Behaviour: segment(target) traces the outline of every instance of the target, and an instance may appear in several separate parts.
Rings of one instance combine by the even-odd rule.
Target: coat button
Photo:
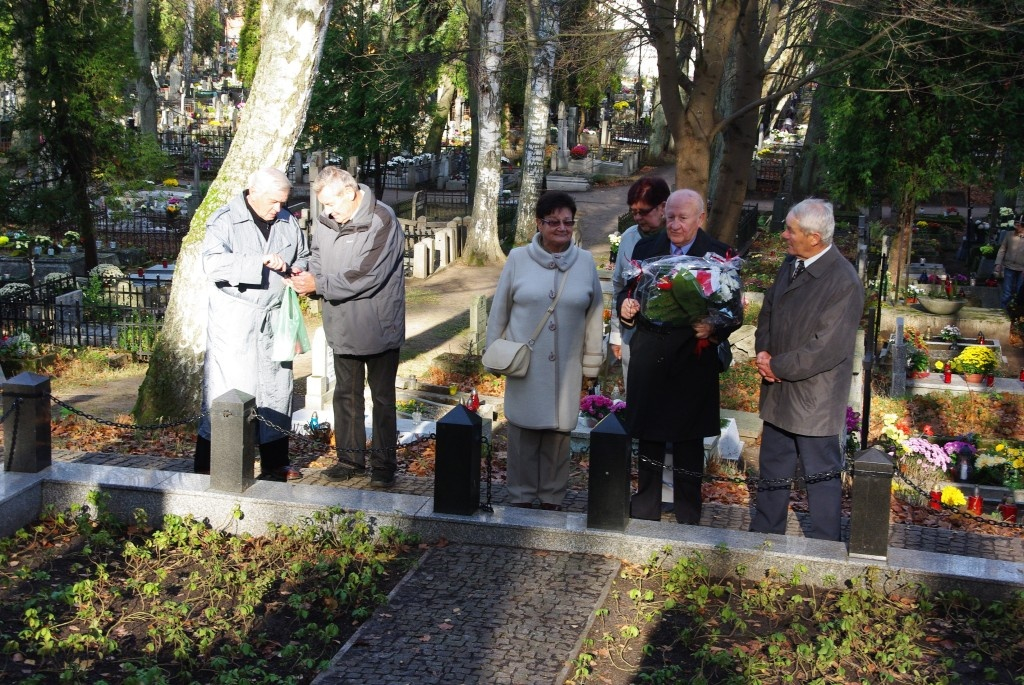
[[[556,357],[555,352],[554,354],[553,352],[549,354],[549,361],[555,361]]]
[[[552,331],[556,330],[557,327],[555,323],[553,322],[551,322],[548,326],[549,330],[553,330]]]

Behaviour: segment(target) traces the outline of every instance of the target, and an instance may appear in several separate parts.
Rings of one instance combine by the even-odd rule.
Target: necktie
[[[797,260],[795,269],[791,278],[791,283],[805,270],[804,261],[802,260]]]

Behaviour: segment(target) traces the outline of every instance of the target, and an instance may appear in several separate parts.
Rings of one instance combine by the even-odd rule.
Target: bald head
[[[705,219],[705,205],[702,196],[694,190],[688,189],[679,189],[669,195],[665,208],[665,219],[667,235],[674,246],[680,247],[688,244],[693,241],[699,228],[703,226]]]

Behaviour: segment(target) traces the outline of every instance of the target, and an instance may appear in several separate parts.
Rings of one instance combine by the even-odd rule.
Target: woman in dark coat
[[[639,440],[638,490],[631,503],[631,517],[640,519],[661,520],[662,477],[666,443],[672,443],[674,474],[674,509],[678,523],[699,524],[701,512],[701,479],[704,467],[704,438],[718,435],[720,431],[718,374],[721,370],[717,347],[739,324],[717,329],[709,323],[675,326],[649,320],[639,313],[640,305],[629,286],[620,293],[618,305],[622,325],[637,328],[631,340],[631,362],[627,384],[626,426],[631,436]],[[666,231],[642,240],[635,246],[632,257],[636,261],[675,254],[701,257],[710,252],[726,257],[732,256],[730,247],[710,237],[701,227],[705,219],[704,202],[697,192],[685,189],[674,192],[667,201],[665,211]]]

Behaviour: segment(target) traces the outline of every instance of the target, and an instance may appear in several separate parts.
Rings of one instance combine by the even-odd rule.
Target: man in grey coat
[[[835,472],[837,476],[807,485],[811,524],[809,537],[839,541],[841,532],[841,481],[837,475],[844,462],[840,436],[845,424],[847,402],[851,383],[856,335],[863,311],[864,289],[853,266],[833,244],[834,218],[831,204],[818,199],[807,199],[794,206],[789,212],[782,238],[787,242],[789,254],[770,289],[765,294],[755,336],[756,364],[761,377],[760,416],[764,420],[760,453],[760,478],[768,480],[793,478],[798,458],[807,476]],[[750,529],[754,532],[785,534],[789,499],[788,489],[759,490]]]
[[[396,380],[400,347],[405,337],[404,234],[392,209],[375,198],[370,188],[358,182],[346,171],[330,166],[323,168],[312,187],[323,209],[312,230],[310,271],[294,275],[289,282],[298,293],[323,298],[323,329],[334,354],[336,385],[333,401],[334,423],[338,464],[324,472],[331,480],[344,480],[364,471],[366,451],[364,385],[369,384],[372,403],[372,443],[370,453],[371,485],[384,488],[393,486],[397,464]]]
[[[274,326],[286,287],[284,279],[294,271],[306,270],[309,254],[306,239],[294,217],[282,207],[289,197],[290,182],[280,170],[269,168],[257,170],[249,179],[248,188],[211,215],[201,249],[202,268],[210,285],[203,395],[204,418],[200,421],[194,468],[197,473],[209,473],[211,443],[208,410],[213,400],[234,388],[255,396],[259,416],[275,426],[290,429],[293,381],[292,362],[273,361]],[[302,477],[300,472],[289,467],[288,436],[262,422],[257,424],[262,478],[284,480]]]

